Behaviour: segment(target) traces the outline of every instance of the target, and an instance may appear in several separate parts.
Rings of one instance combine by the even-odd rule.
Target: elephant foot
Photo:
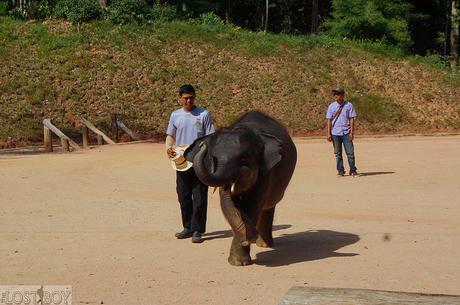
[[[228,259],[228,261],[231,265],[236,266],[246,266],[252,264],[252,261],[250,256],[248,255],[244,257],[239,257],[234,255],[230,255]]]
[[[252,262],[250,255],[250,246],[241,246],[241,241],[234,237],[232,243],[232,245],[230,249],[230,253],[228,258],[228,262],[232,265],[237,266],[243,266],[250,265]]]
[[[259,235],[256,241],[256,245],[260,247],[266,248],[274,246],[273,245],[273,241],[272,237],[271,239],[267,241],[265,240]]]

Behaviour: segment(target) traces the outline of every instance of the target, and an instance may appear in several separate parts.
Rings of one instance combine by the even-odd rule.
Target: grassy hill
[[[330,89],[339,85],[344,86],[348,93],[347,97],[358,109],[360,133],[417,132],[460,130],[460,77],[416,58],[405,56],[376,44],[334,40],[323,36],[301,37],[248,32],[235,27],[202,25],[190,22],[174,22],[143,26],[133,25],[117,26],[101,21],[86,24],[79,33],[74,31],[70,24],[52,19],[43,23],[15,21],[7,17],[0,17],[0,146],[12,146],[18,143],[42,141],[42,118],[48,118],[70,135],[77,138],[79,134],[77,115],[83,115],[103,129],[109,130],[111,112],[119,114],[130,128],[144,135],[161,137],[166,128],[170,112],[177,108],[177,89],[183,82],[196,85],[199,104],[209,108],[218,127],[226,125],[247,110],[260,109],[278,118],[296,134],[319,134],[325,126],[325,110],[331,99]]]

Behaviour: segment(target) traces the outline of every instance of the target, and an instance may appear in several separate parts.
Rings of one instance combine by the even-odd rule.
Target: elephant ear
[[[193,160],[195,156],[200,150],[201,146],[200,148],[201,143],[205,143],[208,144],[210,135],[208,135],[197,139],[184,151],[184,155],[185,159],[191,162],[193,162]]]
[[[267,171],[268,170],[269,170],[275,166],[282,158],[281,152],[282,146],[282,142],[276,137],[272,135],[263,133],[265,134],[261,134],[261,137],[264,143],[264,159]]]

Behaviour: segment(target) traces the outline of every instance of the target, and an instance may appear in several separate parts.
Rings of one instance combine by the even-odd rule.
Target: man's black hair
[[[182,95],[183,93],[187,93],[195,95],[195,90],[193,86],[189,84],[186,84],[182,85],[179,89],[179,95]]]

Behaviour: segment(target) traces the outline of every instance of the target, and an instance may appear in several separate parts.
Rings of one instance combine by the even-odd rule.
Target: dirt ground
[[[179,208],[175,192],[175,175],[166,157],[163,144],[148,143],[106,146],[68,154],[46,154],[11,156],[0,156],[0,283],[4,285],[22,284],[35,285],[73,285],[73,304],[275,304],[292,285],[375,289],[425,293],[460,294],[460,136],[443,137],[359,138],[355,141],[358,169],[364,176],[336,178],[331,144],[321,140],[295,140],[299,157],[295,173],[284,199],[278,206],[275,218],[275,245],[273,249],[252,248],[253,266],[234,267],[226,263],[232,234],[219,209],[218,192],[210,195],[206,241],[201,244],[193,244],[188,240],[176,240],[173,234],[181,228]]]

